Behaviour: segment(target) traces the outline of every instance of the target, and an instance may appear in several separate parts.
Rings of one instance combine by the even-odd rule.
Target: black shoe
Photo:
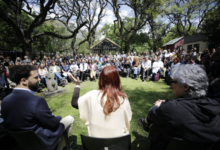
[[[68,145],[70,145],[70,150],[72,148],[73,144],[73,142],[72,142]],[[67,149],[66,145],[65,148],[64,146],[62,150],[67,150]]]
[[[150,124],[145,123],[143,118],[139,118],[138,120],[138,124],[139,126],[143,126],[143,129],[147,132],[149,132],[150,128]]]
[[[142,80],[143,82],[145,81],[143,80]]]

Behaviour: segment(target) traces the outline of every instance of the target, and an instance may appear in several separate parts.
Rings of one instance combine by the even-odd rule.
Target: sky
[[[115,19],[116,19],[112,9],[110,5],[108,4],[106,8],[106,14],[102,19],[99,25],[98,24],[98,29],[101,29],[104,25],[105,23],[109,24],[113,24]],[[125,17],[129,17],[133,16],[132,9],[126,6],[122,6],[124,7],[121,7],[120,11],[120,15],[123,19]],[[35,12],[39,12],[39,7],[36,5],[32,5],[30,6],[34,8],[32,8]],[[56,15],[53,14],[48,16],[53,17]],[[97,10],[97,14],[100,9],[99,7]],[[24,7],[25,10],[28,10],[26,9],[28,8]],[[98,17],[94,18],[97,19],[97,18]],[[147,33],[147,30],[146,31]]]

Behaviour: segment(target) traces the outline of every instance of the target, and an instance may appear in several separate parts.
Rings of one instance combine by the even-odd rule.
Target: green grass
[[[149,142],[147,138],[148,133],[144,131],[141,127],[137,125],[138,119],[140,117],[147,117],[148,111],[153,105],[154,102],[159,99],[169,99],[173,98],[172,91],[169,86],[165,84],[163,80],[158,81],[160,82],[155,83],[151,81],[149,82],[142,82],[139,78],[137,81],[130,79],[121,78],[122,85],[123,89],[129,97],[129,99],[132,111],[132,119],[130,127],[131,140],[132,146],[132,150],[146,150],[149,146]],[[70,137],[70,141],[73,141],[73,150],[82,150],[82,146],[81,141],[80,134],[88,135],[86,126],[82,122],[79,117],[79,111],[71,106],[71,100],[75,84],[69,83],[65,88],[67,91],[63,93],[57,94],[49,98],[45,98],[53,114],[58,115],[64,117],[68,115],[74,116],[75,120],[74,126],[71,133]],[[81,84],[81,88],[80,95],[81,96],[89,91],[94,89],[98,89],[98,82],[87,81]],[[38,96],[44,97],[44,95],[40,93]]]

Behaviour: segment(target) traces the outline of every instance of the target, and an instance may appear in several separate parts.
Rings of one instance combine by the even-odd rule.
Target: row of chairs
[[[131,150],[131,138],[130,134],[128,135],[123,136],[114,138],[97,138],[84,135],[81,134],[82,145],[84,150]],[[37,135],[32,131],[7,131],[7,135],[8,133],[15,141],[17,145],[16,150],[46,150],[45,145]],[[167,148],[167,150],[219,150],[220,148],[220,142],[214,143],[197,143],[180,139],[173,139]],[[67,145],[67,150],[70,150],[69,140],[67,134],[67,132],[64,133],[66,143]],[[5,135],[1,136],[0,137],[0,142],[4,137]]]

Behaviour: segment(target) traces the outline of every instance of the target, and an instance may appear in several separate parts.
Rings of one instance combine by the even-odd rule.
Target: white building
[[[204,52],[202,51],[206,49],[210,47],[209,46],[208,37],[200,34],[196,34],[194,35],[184,37],[184,44],[183,48],[187,51],[188,51],[195,47],[197,48],[197,53],[200,52]]]

